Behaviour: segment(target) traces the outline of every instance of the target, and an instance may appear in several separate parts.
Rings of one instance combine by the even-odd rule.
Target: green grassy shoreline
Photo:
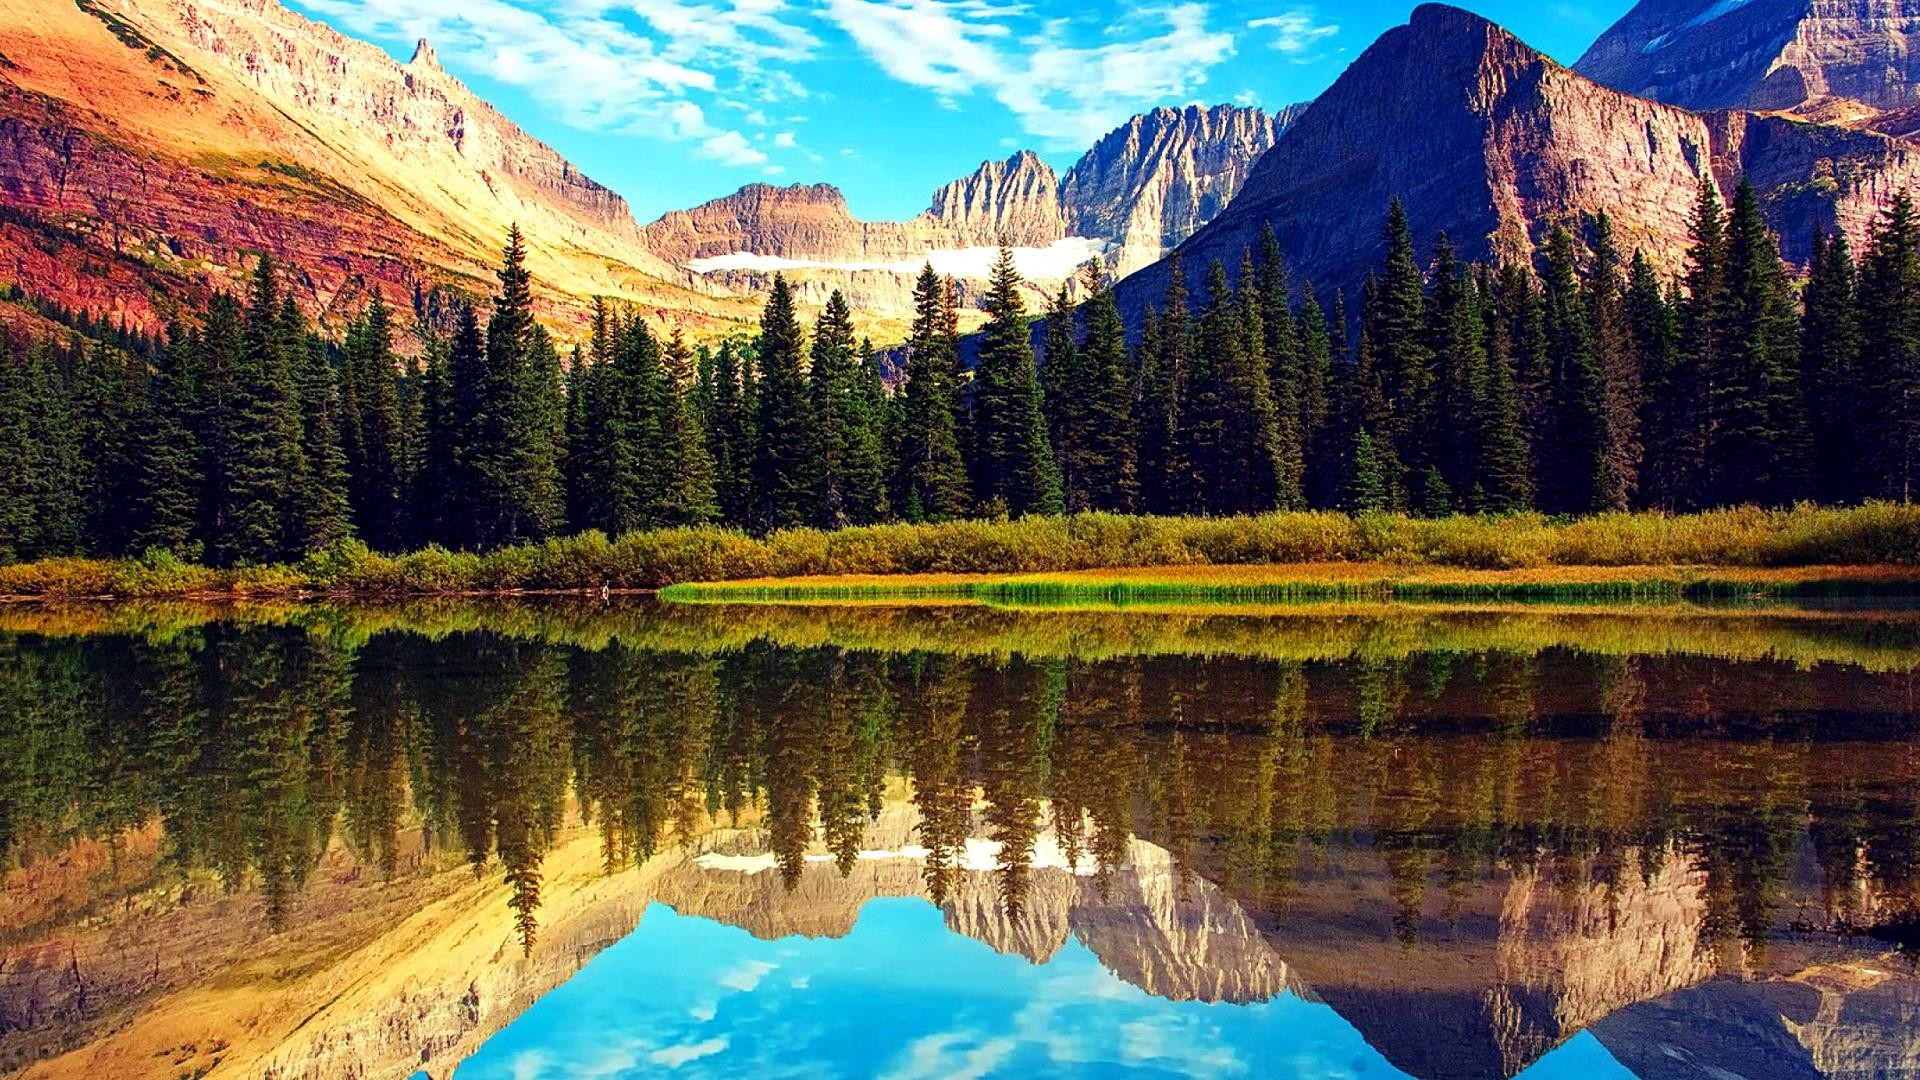
[[[1609,514],[1568,521],[1529,515],[1433,519],[1313,512],[1212,519],[1104,515],[778,532],[761,537],[714,527],[635,532],[612,539],[594,532],[479,553],[429,548],[401,555],[378,554],[355,542],[338,544],[295,564],[209,569],[160,553],[126,560],[56,559],[0,567],[0,597],[22,600],[97,598],[475,596],[653,591],[675,600],[959,599],[1013,603],[1276,602],[1379,598],[1621,600],[1755,596],[1920,596],[1920,507],[1878,503],[1850,508],[1736,509],[1691,515]]]

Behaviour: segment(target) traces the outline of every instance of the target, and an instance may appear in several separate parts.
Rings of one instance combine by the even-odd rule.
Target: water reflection
[[[1343,1059],[1424,1076],[1494,1076],[1615,1060],[1646,1076],[1713,1066],[1752,1076],[1912,1071],[1920,1062],[1909,940],[1920,889],[1920,756],[1913,745],[1920,620],[1875,612],[1339,609],[1013,612],[981,608],[591,608],[534,605],[363,610],[130,608],[0,612],[0,845],[11,867],[0,893],[0,1064],[58,1075],[266,1074],[283,1077],[486,1071],[579,1041],[568,1017],[655,1018],[673,985],[718,984],[717,957],[766,965],[797,954],[824,983],[876,948],[861,985],[882,1000],[922,1003],[892,1049],[942,1035],[974,994],[1052,1002],[1052,979],[1099,975],[1122,989],[1141,1030],[1188,1023],[1177,1003],[1218,1003],[1220,1039],[1182,1047],[1259,1056],[1279,1031]],[[668,1025],[626,1048],[641,1075],[654,1053],[711,1043],[768,1048],[751,1010],[725,1032]],[[1022,1036],[996,1067],[1030,1074],[1046,1044]],[[884,1072],[883,1064],[826,1052],[800,1049],[844,1076]],[[714,1075],[745,1070],[745,1050],[685,1058]],[[781,1014],[814,1016],[834,998],[786,995]],[[1088,1070],[1151,1062],[1064,1057]]]

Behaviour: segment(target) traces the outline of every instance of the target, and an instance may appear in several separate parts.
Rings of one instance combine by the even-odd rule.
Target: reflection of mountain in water
[[[1815,616],[1406,613],[1258,617],[785,614],[737,627],[717,608],[606,624],[516,614],[509,635],[434,623],[437,636],[369,630],[377,621],[246,627],[217,622],[88,637],[0,636],[0,713],[25,720],[0,729],[0,846],[17,866],[0,884],[0,1068],[38,1062],[35,1075],[137,1075],[159,1054],[185,1072],[302,1078],[446,1071],[662,902],[766,936],[843,934],[872,897],[928,896],[954,931],[1039,962],[1076,939],[1118,976],[1165,998],[1252,1002],[1293,987],[1331,1004],[1396,1065],[1424,1077],[1512,1074],[1585,1027],[1627,1060],[1672,1061],[1669,1047],[1727,1069],[1777,1043],[1779,1060],[1849,1075],[1913,1061],[1900,1026],[1914,982],[1879,946],[1826,932],[1899,920],[1920,896],[1920,757],[1913,754],[1912,629]],[[971,641],[965,655],[901,649],[946,636]]]
[[[942,908],[949,928],[1000,950],[1043,964],[1075,936],[1114,974],[1151,994],[1172,1000],[1247,1002],[1265,1000],[1287,988],[1287,969],[1240,906],[1203,878],[1184,880],[1166,851],[1144,840],[1131,841],[1125,863],[1102,890],[1087,862],[1069,868],[1053,832],[1041,833],[1024,904],[1010,912],[994,870],[995,843],[974,836],[969,856]],[[914,842],[921,816],[909,803],[889,803],[865,831],[867,850],[844,877],[828,858],[811,859],[791,890],[784,886],[770,853],[739,855],[707,853],[662,874],[652,895],[683,913],[715,919],[769,939],[792,934],[840,937],[851,931],[862,905],[874,898],[925,895],[925,850]]]

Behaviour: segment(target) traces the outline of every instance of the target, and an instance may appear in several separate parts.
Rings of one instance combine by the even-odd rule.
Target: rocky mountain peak
[[[993,244],[1003,239],[1018,246],[1043,246],[1063,236],[1064,217],[1059,203],[1058,178],[1053,169],[1030,150],[1021,150],[1002,161],[984,161],[973,173],[938,188],[924,217],[958,233],[963,246]]]
[[[1231,265],[1271,224],[1298,280],[1312,281],[1325,290],[1357,287],[1382,254],[1377,225],[1391,199],[1402,199],[1422,246],[1443,230],[1469,260],[1529,261],[1555,222],[1578,222],[1603,210],[1613,216],[1616,239],[1644,251],[1663,272],[1679,270],[1688,241],[1688,219],[1702,175],[1712,178],[1725,200],[1743,178],[1752,180],[1789,259],[1801,259],[1815,227],[1841,227],[1858,240],[1885,199],[1920,178],[1920,164],[1906,143],[1884,135],[1740,111],[1700,113],[1619,92],[1566,69],[1480,16],[1442,5],[1425,5],[1367,49],[1254,166],[1233,203],[1180,249],[1190,267],[1219,258]],[[1164,289],[1166,272],[1161,269],[1129,278],[1120,289],[1123,304],[1135,311]]]
[[[1920,0],[1643,0],[1598,39],[1576,66],[1582,74],[1622,91],[1696,109],[1804,110],[1831,106],[1832,102],[1856,102],[1877,110],[1905,108],[1920,101],[1920,56],[1912,47],[1920,37]]]
[[[1254,107],[1188,105],[1183,109],[1161,108],[1137,116],[1104,137],[1077,162],[1062,181],[1061,198],[1071,234],[1107,239],[1117,246],[1108,259],[1116,273],[1125,274],[1153,262],[1223,211],[1242,185],[1255,162],[1292,120],[1293,108],[1276,118]]]
[[[409,62],[409,66],[434,70],[441,70],[437,55],[427,38],[422,37],[417,40],[415,50]]]

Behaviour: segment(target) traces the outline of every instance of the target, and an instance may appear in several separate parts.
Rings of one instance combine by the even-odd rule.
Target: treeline
[[[698,349],[599,303],[589,341],[565,358],[534,317],[520,233],[510,235],[488,318],[466,303],[423,325],[424,358],[396,357],[392,313],[377,297],[336,347],[311,330],[263,257],[246,298],[215,297],[200,326],[176,326],[159,344],[117,333],[93,344],[31,343],[0,365],[0,559],[166,552],[228,566],[293,560],[353,535],[382,551],[437,545],[480,550],[567,533],[719,523],[753,531],[1095,511],[1224,515],[1304,507],[1420,514],[1596,511],[1907,499],[1920,468],[1920,225],[1906,196],[1894,199],[1857,263],[1843,235],[1820,236],[1802,302],[1749,186],[1725,210],[1703,180],[1685,275],[1665,282],[1642,252],[1625,257],[1606,216],[1552,231],[1542,267],[1468,265],[1442,235],[1424,267],[1399,203],[1387,215],[1385,259],[1365,285],[1355,326],[1339,293],[1323,308],[1310,282],[1295,292],[1271,230],[1232,274],[1215,262],[1196,296],[1176,258],[1167,291],[1130,340],[1109,282],[1089,268],[1077,308],[1064,287],[1047,315],[1039,351],[1009,252],[994,266],[976,364],[962,363],[956,286],[925,269],[895,388],[836,294],[807,334],[785,281],[777,276],[756,337]]]
[[[158,821],[178,872],[212,871],[227,889],[258,888],[271,926],[294,915],[302,888],[336,840],[387,878],[431,869],[444,850],[504,879],[522,943],[536,939],[545,859],[573,810],[598,832],[606,870],[636,865],[719,824],[759,826],[790,890],[822,848],[847,875],[900,776],[917,815],[925,895],[943,903],[962,886],[971,836],[995,841],[996,900],[1016,919],[1027,899],[1037,838],[1046,829],[1104,893],[1138,836],[1168,850],[1183,880],[1202,873],[1259,914],[1287,911],[1298,873],[1350,870],[1379,890],[1375,931],[1413,946],[1464,883],[1502,881],[1521,867],[1581,886],[1624,887],[1681,858],[1704,874],[1708,939],[1765,942],[1790,918],[1859,926],[1920,886],[1920,794],[1911,757],[1884,751],[1908,731],[1902,674],[1831,685],[1807,670],[1781,674],[1780,691],[1806,708],[1754,712],[1741,668],[1694,656],[1610,657],[1575,651],[1419,651],[1304,663],[1211,656],[1037,661],[1018,651],[972,660],[938,653],[736,644],[687,650],[633,647],[626,638],[566,647],[486,633],[384,633],[347,643],[316,627],[212,624],[169,634],[0,637],[0,710],[20,721],[0,727],[0,862],[53,860],[81,836],[110,840]],[[1787,901],[1802,850],[1816,857],[1823,906],[1795,912]],[[1692,737],[1702,716],[1751,739],[1744,755]],[[1683,714],[1661,707],[1683,688],[1694,695]],[[740,614],[712,624],[734,633]]]

